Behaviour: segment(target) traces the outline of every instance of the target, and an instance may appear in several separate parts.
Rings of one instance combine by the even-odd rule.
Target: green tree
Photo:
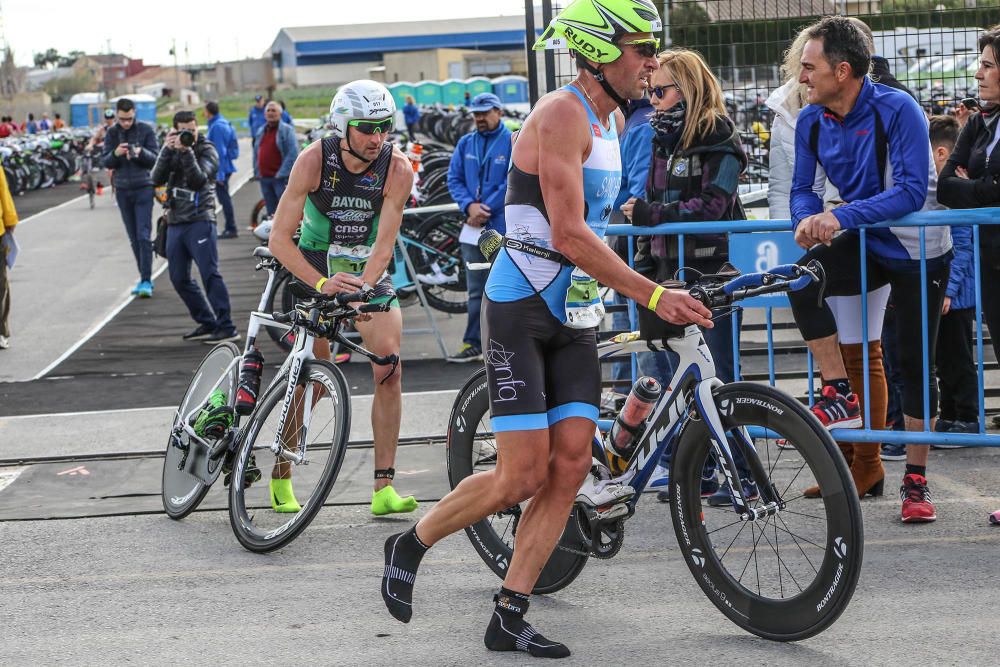
[[[45,68],[47,69],[56,66],[61,58],[56,48],[50,48],[42,53],[35,53],[33,57],[35,66],[39,68]]]
[[[92,92],[97,90],[97,84],[94,78],[87,74],[82,75],[74,75],[52,79],[45,83],[44,89],[51,97],[53,102],[67,102],[73,95],[83,92]]]
[[[676,3],[670,11],[669,16],[671,26],[694,25],[706,24],[710,22],[710,18],[705,8],[700,4],[692,2]]]

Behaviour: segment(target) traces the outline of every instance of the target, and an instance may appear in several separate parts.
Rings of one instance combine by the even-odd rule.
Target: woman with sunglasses
[[[650,121],[653,130],[650,167],[644,198],[630,198],[622,207],[623,214],[638,226],[653,226],[668,222],[690,222],[746,219],[737,192],[740,174],[748,164],[736,127],[726,114],[721,86],[699,53],[685,49],[670,49],[658,55],[660,67],[651,78],[650,96],[655,112]],[[685,235],[683,259],[678,256],[678,236],[637,237],[635,262],[636,270],[658,282],[673,278],[680,267],[686,268],[683,278],[691,281],[699,274],[717,273],[728,261],[728,240],[725,234]],[[738,344],[739,316],[723,311],[716,311],[715,328],[705,331],[705,337],[716,363],[719,377],[724,383],[734,380],[734,329]],[[727,491],[721,489],[709,498],[710,505],[725,505],[731,503]],[[747,480],[744,485],[748,498],[756,497],[758,490]]]

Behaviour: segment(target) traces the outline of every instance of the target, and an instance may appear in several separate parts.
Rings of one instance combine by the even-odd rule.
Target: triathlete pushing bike
[[[711,312],[683,291],[666,290],[634,272],[602,241],[621,178],[618,131],[625,121],[617,108],[642,95],[655,68],[660,19],[651,0],[575,0],[554,19],[534,48],[568,48],[576,52],[579,74],[573,83],[544,96],[527,119],[514,146],[505,207],[508,241],[494,260],[483,300],[484,347],[492,420],[499,453],[495,470],[467,477],[411,529],[386,540],[382,596],[391,614],[402,622],[410,621],[413,584],[420,560],[429,547],[446,536],[489,515],[532,498],[520,520],[512,560],[485,636],[486,647],[498,651],[524,651],[538,657],[566,657],[570,649],[541,635],[524,620],[528,598],[565,525],[571,507],[592,464],[591,449],[600,398],[600,368],[596,351],[596,326],[604,314],[594,280],[611,287],[674,323],[695,323],[711,328]]]
[[[387,140],[396,110],[393,99],[385,87],[373,81],[358,80],[341,87],[330,106],[333,135],[311,145],[298,156],[277,209],[269,243],[274,256],[298,278],[324,294],[373,289],[372,303],[390,302],[393,308],[355,323],[367,349],[379,356],[399,353],[403,320],[386,269],[392,259],[404,207],[411,190],[413,174],[409,160]],[[371,512],[376,515],[413,511],[418,505],[412,496],[401,498],[392,486],[402,405],[399,367],[387,377],[386,367],[373,365],[375,388],[371,418],[374,436],[375,478]],[[276,464],[271,481],[272,506],[279,512],[300,510],[290,479],[290,465]],[[313,351],[319,358],[330,359],[329,342],[318,338]],[[297,247],[292,239],[301,219],[303,231]]]

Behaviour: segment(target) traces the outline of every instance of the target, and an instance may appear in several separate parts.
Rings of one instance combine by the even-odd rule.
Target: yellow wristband
[[[315,291],[320,292],[321,292],[323,285],[328,281],[328,277],[321,277],[317,282],[315,286]]]
[[[657,285],[654,290],[652,294],[648,303],[647,308],[652,311],[655,311],[659,300],[662,294],[666,291],[664,287],[660,285]]]

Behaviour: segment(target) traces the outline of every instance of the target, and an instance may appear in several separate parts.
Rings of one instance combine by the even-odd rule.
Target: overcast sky
[[[176,39],[178,63],[198,63],[260,56],[270,45],[281,27],[476,17],[480,16],[523,14],[524,0],[492,0],[486,3],[460,3],[453,0],[382,0],[375,2],[343,0],[282,0],[275,2],[221,1],[184,3],[117,0],[93,3],[79,0],[0,0],[4,34],[18,64],[32,65],[32,54],[55,48],[62,54],[76,49],[91,54],[112,51],[143,59],[148,64],[173,64],[169,52],[172,41]]]

